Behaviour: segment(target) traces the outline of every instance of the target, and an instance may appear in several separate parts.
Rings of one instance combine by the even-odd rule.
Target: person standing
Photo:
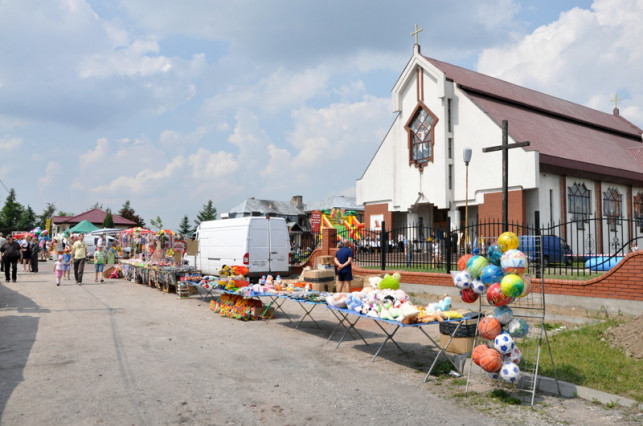
[[[37,273],[38,271],[38,267],[40,248],[39,241],[38,243],[37,237],[33,237],[30,245],[31,253],[31,272]]]
[[[22,258],[23,272],[30,270],[31,257],[30,236],[26,235],[24,240],[20,243],[22,254]]]
[[[337,274],[338,287],[335,291],[340,292],[350,292],[350,285],[352,281],[352,260],[354,256],[353,252],[349,246],[350,242],[348,239],[345,239],[340,249],[336,253],[334,261],[338,271]]]
[[[74,274],[77,285],[82,285],[82,281],[87,253],[87,246],[84,240],[84,234],[79,234],[76,240],[72,246],[72,257],[74,260]]]
[[[97,282],[100,274],[100,280],[101,284],[104,280],[102,274],[104,269],[105,259],[105,253],[103,250],[103,246],[97,246],[96,250],[94,254],[95,276],[95,282]]]
[[[54,270],[56,278],[56,286],[60,286],[64,270],[64,266],[63,255],[58,255],[58,259],[56,263],[55,261],[54,268]]]
[[[13,236],[8,234],[6,243],[0,248],[0,250],[2,253],[2,258],[4,266],[5,277],[7,282],[11,281],[16,282],[17,280],[17,265],[21,255],[21,249],[20,244],[13,240]]]
[[[4,237],[3,233],[1,231],[0,234],[0,249],[7,241]],[[1,252],[0,255],[0,272],[4,271],[4,264],[1,260],[2,256]]]

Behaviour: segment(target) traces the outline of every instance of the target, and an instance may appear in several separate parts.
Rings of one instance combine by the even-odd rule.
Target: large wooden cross
[[[417,46],[418,42],[418,36],[419,32],[423,31],[423,28],[419,28],[418,30],[418,26],[419,25],[415,24],[415,31],[410,34],[411,36],[415,36],[415,43]]]
[[[530,145],[530,141],[518,142],[510,144],[508,142],[508,120],[502,120],[502,144],[498,146],[483,148],[483,153],[498,151],[502,150],[502,176],[503,180],[502,187],[502,210],[503,232],[508,232],[508,150],[510,149],[528,146]]]

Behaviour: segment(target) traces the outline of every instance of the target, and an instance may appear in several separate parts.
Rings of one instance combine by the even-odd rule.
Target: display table
[[[137,260],[130,259],[126,260],[121,260],[120,264],[123,272],[124,278],[130,281],[158,288],[166,292],[176,292],[177,283],[184,275],[199,273],[194,267],[188,266],[179,266],[163,264],[156,264]]]

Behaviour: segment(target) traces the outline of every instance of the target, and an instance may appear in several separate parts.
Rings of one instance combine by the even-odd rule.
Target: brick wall
[[[484,194],[484,203],[479,205],[478,206],[478,218],[483,220],[488,219],[493,219],[502,220],[502,192],[497,192],[493,193],[488,193]],[[525,197],[522,190],[515,190],[513,191],[508,191],[508,204],[510,207],[508,211],[508,222],[525,223],[526,221]]]

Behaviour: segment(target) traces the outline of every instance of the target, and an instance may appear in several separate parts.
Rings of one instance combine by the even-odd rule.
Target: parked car
[[[563,238],[553,235],[543,235],[540,237],[543,262],[543,266],[545,267],[552,263],[571,265],[573,261],[573,254],[570,247]],[[522,251],[528,258],[530,262],[537,262],[537,236],[519,236],[519,245],[518,250]]]

